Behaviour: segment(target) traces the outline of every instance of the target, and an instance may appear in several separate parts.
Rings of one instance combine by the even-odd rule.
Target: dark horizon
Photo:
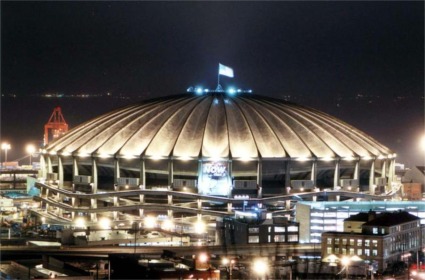
[[[131,102],[184,92],[188,86],[216,87],[218,63],[233,67],[235,78],[222,78],[222,85],[253,89],[255,93],[292,101],[324,111],[358,128],[396,152],[404,162],[425,165],[425,160],[419,149],[419,138],[424,132],[424,3],[420,1],[395,2],[391,1],[360,2],[141,2],[31,2],[1,1],[2,31],[1,36],[1,141],[20,143],[42,139],[43,127],[55,106],[62,106],[65,118],[72,127],[100,114]],[[129,100],[114,101],[98,98],[83,102],[66,102],[60,99],[40,102],[33,96],[47,93],[80,94],[106,94],[108,91],[114,96],[125,95]],[[24,149],[13,143],[8,160],[26,155]],[[8,97],[15,93],[19,98]]]

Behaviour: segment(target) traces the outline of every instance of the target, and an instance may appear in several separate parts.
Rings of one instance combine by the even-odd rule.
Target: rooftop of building
[[[407,223],[410,222],[416,221],[420,221],[420,218],[405,211],[398,211],[396,212],[385,212],[380,214],[374,219],[363,224],[363,226],[394,226]]]

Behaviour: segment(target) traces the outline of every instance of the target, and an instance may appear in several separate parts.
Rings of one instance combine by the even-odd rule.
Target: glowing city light
[[[99,221],[99,225],[101,229],[109,229],[111,227],[111,223],[110,219],[106,217],[102,217]]]
[[[147,216],[144,220],[144,224],[145,228],[154,228],[156,225],[156,218],[151,216]]]

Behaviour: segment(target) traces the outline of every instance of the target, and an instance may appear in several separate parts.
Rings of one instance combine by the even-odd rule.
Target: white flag
[[[224,65],[220,64],[219,65],[219,75],[222,75],[233,78],[234,76],[233,69]]]

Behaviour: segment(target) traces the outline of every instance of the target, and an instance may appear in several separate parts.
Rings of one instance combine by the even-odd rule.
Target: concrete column
[[[200,211],[202,208],[202,203],[201,199],[197,199],[197,207]]]
[[[285,187],[290,187],[291,185],[291,181],[290,183],[291,178],[290,175],[291,163],[289,159],[288,159],[285,164],[286,165],[285,168],[286,169],[285,174]]]
[[[167,195],[168,201],[168,205],[172,205],[173,203],[173,196],[171,195]]]
[[[98,183],[98,176],[97,159],[93,157],[92,158],[92,189],[93,193],[97,193]]]
[[[144,209],[139,209],[139,217],[142,218],[144,214]]]
[[[290,210],[291,202],[290,200],[286,200],[285,203],[285,210]]]
[[[113,196],[113,205],[117,207],[118,205],[119,207],[119,197],[115,196],[114,198]]]
[[[61,156],[58,156],[58,179],[59,183],[58,184],[58,188],[63,188],[64,179],[64,175],[63,160]]]
[[[71,213],[71,220],[73,221],[75,218],[75,213],[73,210]]]
[[[339,186],[340,174],[340,160],[338,160],[340,159],[336,160],[335,164],[334,179],[334,188],[338,186]]]
[[[142,205],[144,202],[144,194],[140,194],[139,197],[139,201]]]
[[[48,155],[47,158],[47,171],[48,173],[52,173],[53,171],[51,159],[50,155]]]
[[[116,221],[118,220],[118,211],[113,211],[113,220]]]
[[[47,173],[47,171],[46,158],[45,160],[46,156],[47,155],[41,154],[40,157],[41,178],[45,178],[46,179],[48,171]]]
[[[231,198],[232,196],[232,187],[233,183],[232,178],[232,161],[229,160],[228,163],[228,172],[230,183],[229,181],[229,186],[228,190],[229,188],[228,198]],[[201,170],[202,172],[202,169]]]
[[[360,173],[360,160],[359,158],[356,162],[354,170],[353,179],[358,179],[359,181],[360,177],[359,175]]]
[[[316,187],[317,183],[317,159],[316,159],[312,161],[311,172],[311,179],[313,182],[314,187]]]
[[[91,213],[90,216],[90,221],[93,222],[97,222],[97,213]]]
[[[340,195],[336,195],[336,201],[340,201]]]
[[[114,158],[114,184],[117,184],[118,180],[119,177],[120,179],[120,167],[119,158]]]
[[[391,189],[392,184],[395,180],[395,158],[394,158],[390,160],[388,174],[388,185]]]
[[[386,178],[386,169],[387,161],[388,160],[384,159],[382,160],[381,175],[382,178]]]
[[[76,157],[73,157],[73,159],[72,174],[74,179],[74,176],[78,176],[79,175],[78,166],[78,162]]]
[[[230,213],[232,212],[232,204],[233,203],[229,202],[227,204],[227,212]]]
[[[169,187],[173,187],[173,160],[170,158],[168,162],[168,173],[169,171],[168,178],[168,183]]]
[[[167,210],[167,214],[168,218],[172,220],[173,218],[173,210]]]
[[[257,162],[257,186],[260,187],[262,186],[262,161],[260,158]]]
[[[369,179],[369,192],[370,194],[374,194],[375,190],[374,188],[375,182],[375,159],[372,159],[371,163]]]
[[[140,164],[140,184],[146,188],[146,179],[145,164],[145,160],[142,158],[141,157]]]

